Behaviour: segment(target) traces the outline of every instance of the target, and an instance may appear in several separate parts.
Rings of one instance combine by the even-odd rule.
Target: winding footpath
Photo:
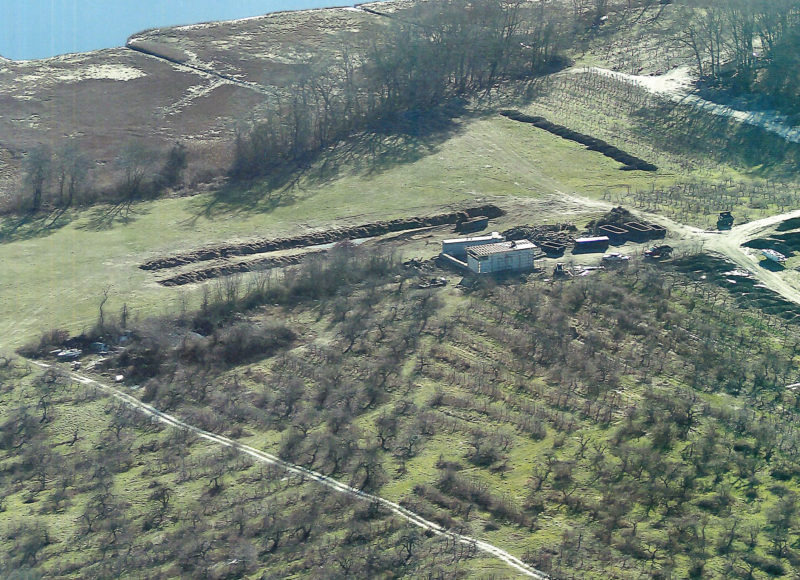
[[[81,384],[95,387],[142,413],[168,426],[192,433],[199,437],[222,446],[234,449],[262,463],[280,466],[286,471],[318,483],[336,491],[367,502],[376,502],[397,516],[422,529],[437,536],[446,537],[463,544],[469,545],[500,560],[524,576],[541,580],[549,579],[548,575],[526,564],[521,560],[504,550],[490,543],[468,536],[450,531],[435,523],[396,503],[376,495],[365,492],[302,466],[285,461],[276,456],[237,442],[229,438],[209,432],[184,422],[174,416],[167,414],[121,390],[83,375],[71,373],[69,378]],[[50,368],[54,365],[33,361],[29,362],[42,368]]]

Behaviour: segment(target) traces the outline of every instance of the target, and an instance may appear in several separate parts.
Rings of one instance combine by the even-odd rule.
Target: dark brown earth
[[[231,264],[225,264],[183,273],[164,279],[159,280],[158,283],[167,287],[178,286],[241,273],[283,267],[297,264],[313,256],[323,254],[325,250],[307,252],[296,255],[271,257],[250,261]]]
[[[512,110],[507,110],[500,112],[503,116],[516,121],[531,124],[539,128],[566,139],[585,145],[589,150],[596,151],[623,164],[622,170],[657,171],[657,166],[628,153],[600,139],[574,131],[566,127],[553,123],[542,117],[526,115],[518,111]]]
[[[139,265],[142,270],[161,270],[204,261],[272,252],[282,250],[294,249],[356,239],[369,238],[386,234],[427,227],[454,224],[475,216],[498,217],[504,213],[501,209],[493,205],[485,205],[436,215],[396,219],[311,233],[294,237],[256,240],[248,242],[209,247],[175,255],[156,258]],[[213,271],[217,275],[207,275],[201,278],[189,278],[199,272],[194,272],[176,277],[187,282],[265,267],[274,267],[296,263],[295,256],[284,256],[253,262],[220,266],[207,269],[209,273]],[[164,280],[160,280],[163,285],[177,285]]]
[[[353,8],[337,8],[271,14],[244,20],[151,30],[134,35],[124,47],[30,61],[0,60],[0,199],[13,194],[20,178],[22,158],[37,144],[46,144],[55,149],[68,138],[73,138],[93,161],[97,184],[101,187],[111,184],[116,172],[114,161],[126,143],[139,138],[164,151],[178,140],[189,148],[188,180],[223,171],[229,164],[235,128],[269,106],[271,96],[279,93],[299,68],[339,50],[345,35],[351,47],[366,42],[368,30],[385,25],[383,16]]]
[[[558,224],[530,226],[516,226],[503,232],[502,233],[508,241],[527,239],[539,244],[543,242],[550,242],[556,244],[569,244],[573,242],[578,230],[573,223],[560,223]]]

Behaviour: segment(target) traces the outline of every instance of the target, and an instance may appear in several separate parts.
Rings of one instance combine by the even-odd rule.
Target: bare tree
[[[57,204],[62,207],[68,209],[74,202],[75,198],[87,184],[90,170],[90,161],[74,140],[68,140],[57,149],[56,158]]]
[[[147,177],[155,173],[155,166],[158,156],[156,151],[142,141],[132,140],[124,145],[116,160],[116,165],[122,170],[123,178],[120,187],[120,197],[129,201],[147,193],[148,187],[152,185],[147,183]]]
[[[31,194],[31,212],[38,212],[42,205],[44,193],[52,174],[52,152],[48,146],[40,144],[33,148],[28,154],[24,161],[25,183]]]

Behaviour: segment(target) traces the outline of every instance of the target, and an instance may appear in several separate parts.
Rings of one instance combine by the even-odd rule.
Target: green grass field
[[[192,304],[194,289],[177,290],[160,287],[151,274],[136,267],[152,257],[234,240],[291,235],[332,227],[438,212],[444,207],[488,201],[502,205],[517,199],[559,197],[561,193],[598,196],[607,190],[625,192],[627,187],[646,187],[653,179],[652,175],[618,170],[619,164],[576,144],[495,115],[482,119],[465,121],[444,141],[421,146],[413,159],[395,159],[389,151],[372,159],[365,153],[354,163],[352,155],[335,152],[309,170],[293,188],[265,192],[262,184],[247,190],[138,203],[110,220],[115,208],[100,207],[72,214],[66,225],[41,232],[21,229],[16,235],[0,245],[0,261],[3,265],[0,286],[0,348],[16,348],[48,328],[64,327],[75,333],[91,327],[97,319],[100,300],[105,289],[110,289],[106,312],[117,312],[125,302],[135,315],[158,314],[178,308],[185,299]],[[541,219],[562,220],[557,211]]]
[[[693,575],[700,569],[710,578],[791,576],[799,565],[797,502],[799,474],[794,418],[799,398],[786,384],[795,383],[799,337],[794,326],[752,304],[726,284],[717,264],[693,255],[655,266],[634,262],[627,268],[553,284],[539,276],[463,291],[451,285],[431,292],[415,288],[416,275],[396,263],[382,274],[363,272],[343,278],[350,265],[331,260],[300,274],[324,281],[325,293],[306,295],[276,293],[233,325],[247,324],[248,336],[276,324],[285,324],[296,333],[291,345],[267,352],[235,349],[241,363],[223,363],[218,349],[234,336],[223,326],[190,348],[179,337],[191,328],[170,323],[142,327],[142,345],[131,345],[128,356],[146,352],[149,336],[170,336],[160,371],[132,393],[203,428],[227,435],[400,503],[425,517],[493,543],[558,576],[573,574],[585,578]],[[466,562],[470,576],[509,577],[509,571],[490,558]],[[140,497],[138,468],[121,475],[119,481],[131,479],[131,498]],[[8,501],[16,513],[27,509],[22,488]],[[209,468],[186,492],[202,496]],[[240,480],[233,467],[225,483],[234,492]],[[268,568],[278,561],[264,552],[258,564]],[[158,473],[161,480],[172,482],[174,467]],[[706,274],[706,282],[696,283],[699,270]],[[246,533],[242,542],[260,542]]]

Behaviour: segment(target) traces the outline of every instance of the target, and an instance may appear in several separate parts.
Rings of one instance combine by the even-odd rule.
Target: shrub
[[[69,340],[70,336],[69,332],[64,329],[52,329],[42,334],[38,342],[31,342],[18,349],[17,352],[23,356],[30,358],[38,358],[44,356],[49,351],[59,347]]]
[[[269,326],[261,326],[245,322],[241,322],[219,332],[215,338],[217,342],[214,351],[217,358],[229,365],[239,364],[253,359],[257,357],[266,357],[272,354],[279,348],[291,343],[297,337],[292,330],[283,325]]]

